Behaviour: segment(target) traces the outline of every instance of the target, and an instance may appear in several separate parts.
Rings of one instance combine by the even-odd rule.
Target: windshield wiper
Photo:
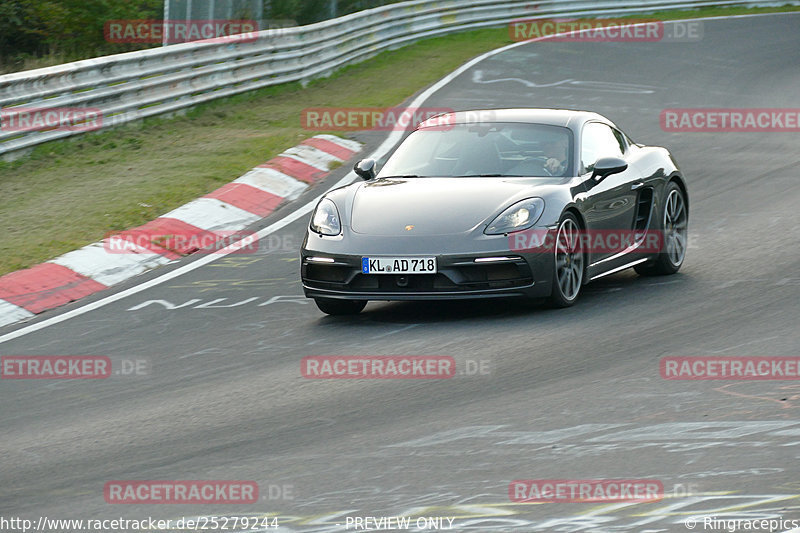
[[[413,178],[428,177],[426,176],[421,176],[413,174],[408,174],[406,175],[401,175],[385,176],[381,176],[380,179],[398,179]]]

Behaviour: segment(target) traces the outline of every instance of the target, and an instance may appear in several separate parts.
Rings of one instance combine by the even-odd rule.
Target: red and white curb
[[[361,150],[362,143],[329,135],[318,135],[302,142],[218,189],[139,227],[130,229],[28,269],[10,273],[0,277],[0,326],[11,324],[109,287],[196,250],[191,248],[177,250],[161,248],[158,243],[166,235],[178,236],[183,243],[198,242],[211,243],[228,233],[240,231],[274,211],[281,203],[296,199],[303,191],[329,174],[332,164],[343,163]],[[109,243],[112,238],[127,242],[124,252],[116,251]]]

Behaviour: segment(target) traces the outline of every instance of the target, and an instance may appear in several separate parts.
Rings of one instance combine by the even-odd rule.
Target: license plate
[[[367,274],[425,274],[436,273],[436,259],[433,257],[362,257],[362,273]]]

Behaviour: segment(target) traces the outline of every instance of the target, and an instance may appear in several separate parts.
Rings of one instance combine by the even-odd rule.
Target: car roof
[[[449,124],[457,124],[505,122],[533,123],[567,127],[577,131],[585,123],[591,121],[599,121],[616,127],[610,120],[600,114],[588,111],[560,109],[528,108],[512,108],[508,109],[480,109],[460,111],[441,114],[430,118],[419,124],[418,128],[441,125],[443,121]]]

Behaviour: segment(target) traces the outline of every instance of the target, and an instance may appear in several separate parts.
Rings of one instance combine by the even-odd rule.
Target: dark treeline
[[[8,72],[68,61],[159,46],[155,44],[110,43],[105,40],[104,27],[106,21],[136,19],[163,19],[164,0],[0,0],[0,72]],[[192,11],[196,14],[205,13],[205,6],[213,5],[219,18],[219,12],[225,12],[226,2],[239,6],[232,15],[239,18],[257,18],[253,12],[253,2],[263,2],[260,13],[265,28],[274,20],[285,26],[288,20],[301,25],[328,19],[333,14],[338,16],[390,3],[397,0],[194,0]],[[181,6],[185,10],[186,0],[170,0],[173,12],[180,12]],[[242,5],[248,6],[244,11]]]
[[[162,18],[164,0],[0,0],[0,58],[6,71],[23,69],[26,59],[49,57],[72,60],[145,48],[146,45],[111,43],[105,42],[104,25],[107,20],[122,19],[145,19]]]

